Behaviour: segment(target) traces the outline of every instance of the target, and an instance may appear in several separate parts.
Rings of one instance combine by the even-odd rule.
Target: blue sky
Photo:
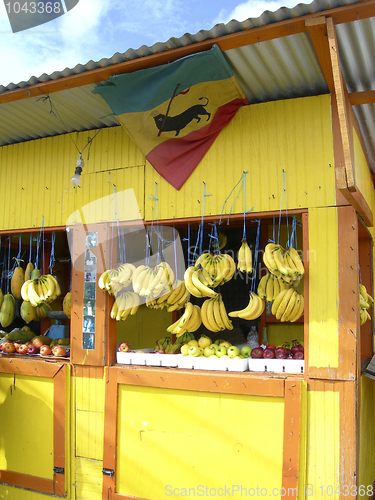
[[[251,0],[247,1],[234,0],[80,0],[76,6],[64,15],[43,25],[22,32],[12,33],[4,2],[0,2],[0,39],[1,49],[0,86],[26,81],[32,76],[38,77],[45,73],[49,74],[92,61],[98,61],[103,58],[110,58],[117,52],[126,52],[129,48],[138,49],[143,45],[150,46],[157,42],[164,42],[173,37],[180,38],[186,33],[196,34],[199,30],[209,30],[219,23],[226,23],[233,19],[243,21],[250,17],[258,17],[266,10],[275,11],[283,6],[292,8],[300,2],[293,0]],[[19,0],[22,5],[26,0]]]

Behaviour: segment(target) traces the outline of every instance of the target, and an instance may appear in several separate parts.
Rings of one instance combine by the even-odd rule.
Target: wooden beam
[[[222,51],[224,51],[282,37],[306,32],[306,21],[317,17],[316,13],[257,27],[246,29],[240,32],[209,39],[182,47],[176,49],[168,48],[167,43],[165,51],[116,64],[57,79],[7,91],[0,94],[0,104],[48,94],[90,84],[95,84],[117,75],[157,66],[168,63],[192,54],[208,50],[216,43]],[[369,0],[361,2],[319,12],[318,17],[330,16],[336,25],[374,17],[375,0]]]
[[[367,227],[373,227],[373,215],[371,210],[368,204],[362,194],[357,188],[357,192],[350,192],[347,186],[346,181],[346,171],[344,166],[340,166],[335,168],[336,178],[336,183],[339,190],[343,195],[350,205],[360,214],[364,221]]]
[[[352,105],[374,104],[375,102],[375,89],[370,91],[353,92],[349,94],[349,100]]]
[[[337,102],[337,107],[342,144],[344,157],[344,163],[346,171],[346,175],[347,187],[349,191],[356,191],[355,179],[354,172],[350,134],[350,130],[348,113],[345,96],[345,86],[342,75],[339,57],[339,51],[333,19],[329,17],[326,19],[327,31],[333,75],[335,93]]]
[[[321,68],[330,93],[334,93],[335,91],[334,81],[331,60],[327,31],[326,19],[322,16],[306,19],[306,28],[318,59]]]

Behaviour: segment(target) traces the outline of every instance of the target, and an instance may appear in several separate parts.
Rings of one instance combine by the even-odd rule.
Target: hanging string
[[[226,203],[237,186],[241,183],[241,185],[236,195],[229,212],[227,221],[227,225],[229,225],[229,221],[230,217],[233,207],[234,203],[238,197],[240,193],[243,186],[244,180],[245,175],[249,172],[248,171],[244,171],[240,179],[232,189],[224,202],[221,213],[219,222],[219,226],[221,225],[222,217]],[[245,213],[247,213],[251,212],[254,208],[253,206],[252,209],[247,212]]]
[[[119,222],[119,215],[118,202],[117,189],[115,185],[114,187],[114,195],[116,207],[116,212],[117,218],[116,216],[117,222],[117,227],[118,251],[117,260],[121,263],[125,262],[126,261],[122,260],[121,243],[121,238]]]
[[[50,274],[52,274],[55,261],[54,251],[55,245],[55,232],[52,233],[51,244],[51,251],[49,264],[49,268]]]
[[[234,200],[233,199],[232,205],[229,212],[227,221],[227,225],[229,225],[229,220],[234,204],[242,189],[244,190],[244,197],[245,195],[245,177],[248,172],[249,171],[244,171],[241,180],[242,178],[242,182],[239,190]],[[253,211],[254,207],[254,206],[249,210],[247,212],[244,206],[244,220],[245,218],[245,214],[250,212]],[[245,224],[245,219],[244,221],[244,226]]]
[[[247,240],[246,239],[246,188],[245,177],[247,172],[244,172],[243,175],[243,179],[242,186],[243,184],[244,202],[244,216],[243,233],[243,239]]]
[[[9,239],[8,256],[8,272],[7,279],[7,292],[9,295],[9,288],[11,275],[10,268],[10,264],[11,246],[11,239],[9,236],[8,241]]]
[[[251,293],[255,293],[256,279],[257,275],[258,257],[260,241],[260,233],[261,221],[259,218],[258,220],[254,220],[254,222],[258,222],[256,238],[256,243],[254,253],[254,259],[253,272],[251,286]]]
[[[32,260],[32,234],[30,234],[30,242],[29,257],[29,261],[31,264]]]
[[[149,246],[148,251],[149,249],[149,253],[151,253],[151,248],[152,238],[154,227],[153,229],[155,214],[155,206],[156,208],[157,215],[156,216],[158,222],[158,184],[159,183],[155,182],[155,189],[154,196],[150,196],[149,199],[153,199],[152,217],[150,229]],[[158,262],[159,264],[160,253],[158,256]],[[160,234],[157,234],[157,237],[160,238]],[[158,242],[158,249],[159,247],[159,240]],[[147,254],[147,250],[146,248],[146,252]]]
[[[116,204],[115,201],[116,185],[114,185],[113,205],[112,227],[111,230],[111,245],[110,260],[109,265],[110,269],[113,269],[113,250],[114,234],[114,230],[115,212],[115,208]]]
[[[42,232],[42,258],[42,273],[44,276],[45,272],[45,252],[45,246],[44,229],[44,219],[43,217]]]
[[[174,270],[176,279],[177,281],[178,275],[178,271],[177,252],[177,239],[175,227],[175,224],[173,224],[173,235],[174,239],[173,244],[174,256],[175,268]]]
[[[281,243],[280,242],[280,236],[281,216],[282,206],[283,192],[285,192],[285,202],[286,214],[287,234],[287,247],[289,244],[289,226],[288,219],[287,202],[286,181],[285,175],[285,171],[283,168],[282,181],[282,187],[280,201],[279,223],[278,239],[277,244]]]
[[[18,252],[17,257],[13,257],[14,261],[12,268],[12,269],[10,272],[10,276],[11,276],[15,268],[20,265],[21,260],[21,235],[19,235],[19,248]]]
[[[42,219],[42,223],[41,230],[37,237],[37,243],[36,260],[35,266],[37,269],[41,269],[41,267],[38,267],[39,252],[40,242],[42,236],[42,232],[44,227],[44,216]]]

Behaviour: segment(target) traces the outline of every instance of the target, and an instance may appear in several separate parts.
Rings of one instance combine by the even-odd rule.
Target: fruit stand
[[[179,190],[154,168],[122,125],[82,130],[50,136],[0,146],[1,176],[17,171],[17,178],[26,180],[21,189],[0,187],[7,213],[1,220],[0,244],[3,267],[1,286],[0,421],[4,423],[0,449],[0,497],[12,500],[37,500],[60,497],[70,500],[158,499],[183,496],[306,498],[374,498],[375,464],[375,429],[373,424],[375,386],[369,362],[373,356],[373,216],[375,192],[365,144],[355,115],[342,86],[334,84],[335,68],[333,54],[331,82],[324,55],[329,22],[309,14],[304,22],[330,85],[326,92],[242,105],[225,125]],[[338,23],[345,12],[354,23],[358,12],[348,4],[338,10]],[[112,72],[90,80],[90,100],[96,83],[112,77]],[[98,97],[95,102],[103,116],[109,110]],[[155,68],[167,62],[162,52],[156,55]],[[75,163],[78,183],[69,183]],[[242,35],[231,33],[228,44]],[[30,209],[30,199],[42,200]],[[51,173],[52,158],[57,168]],[[87,84],[77,86],[84,93]]]

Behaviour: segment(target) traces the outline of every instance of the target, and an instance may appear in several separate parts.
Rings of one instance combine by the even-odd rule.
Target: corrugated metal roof
[[[225,56],[245,93],[250,103],[256,103],[329,93],[328,88],[308,33],[299,33],[224,51]],[[0,146],[75,131],[81,131],[118,125],[118,121],[101,97],[92,93],[93,84],[52,93],[49,98],[43,95],[17,101],[0,104]],[[210,40],[303,16],[358,3],[356,0],[335,0],[328,3],[323,0],[314,0],[310,5],[300,4],[293,9],[281,8],[275,12],[266,11],[258,18],[240,22],[233,20],[226,24],[218,24],[208,31],[203,30],[193,35],[188,33],[178,38],[172,38],[164,43],[157,43],[150,47],[143,46],[136,50],[130,49],[123,53],[115,53],[112,58],[93,61],[47,75],[34,76],[27,81],[0,87],[0,93],[29,87],[33,85],[79,74],[179,48],[193,45],[205,40]],[[343,74],[349,93],[375,89],[375,17],[337,25],[336,29]],[[375,104],[365,104],[354,107],[364,138],[371,167],[375,173]]]

